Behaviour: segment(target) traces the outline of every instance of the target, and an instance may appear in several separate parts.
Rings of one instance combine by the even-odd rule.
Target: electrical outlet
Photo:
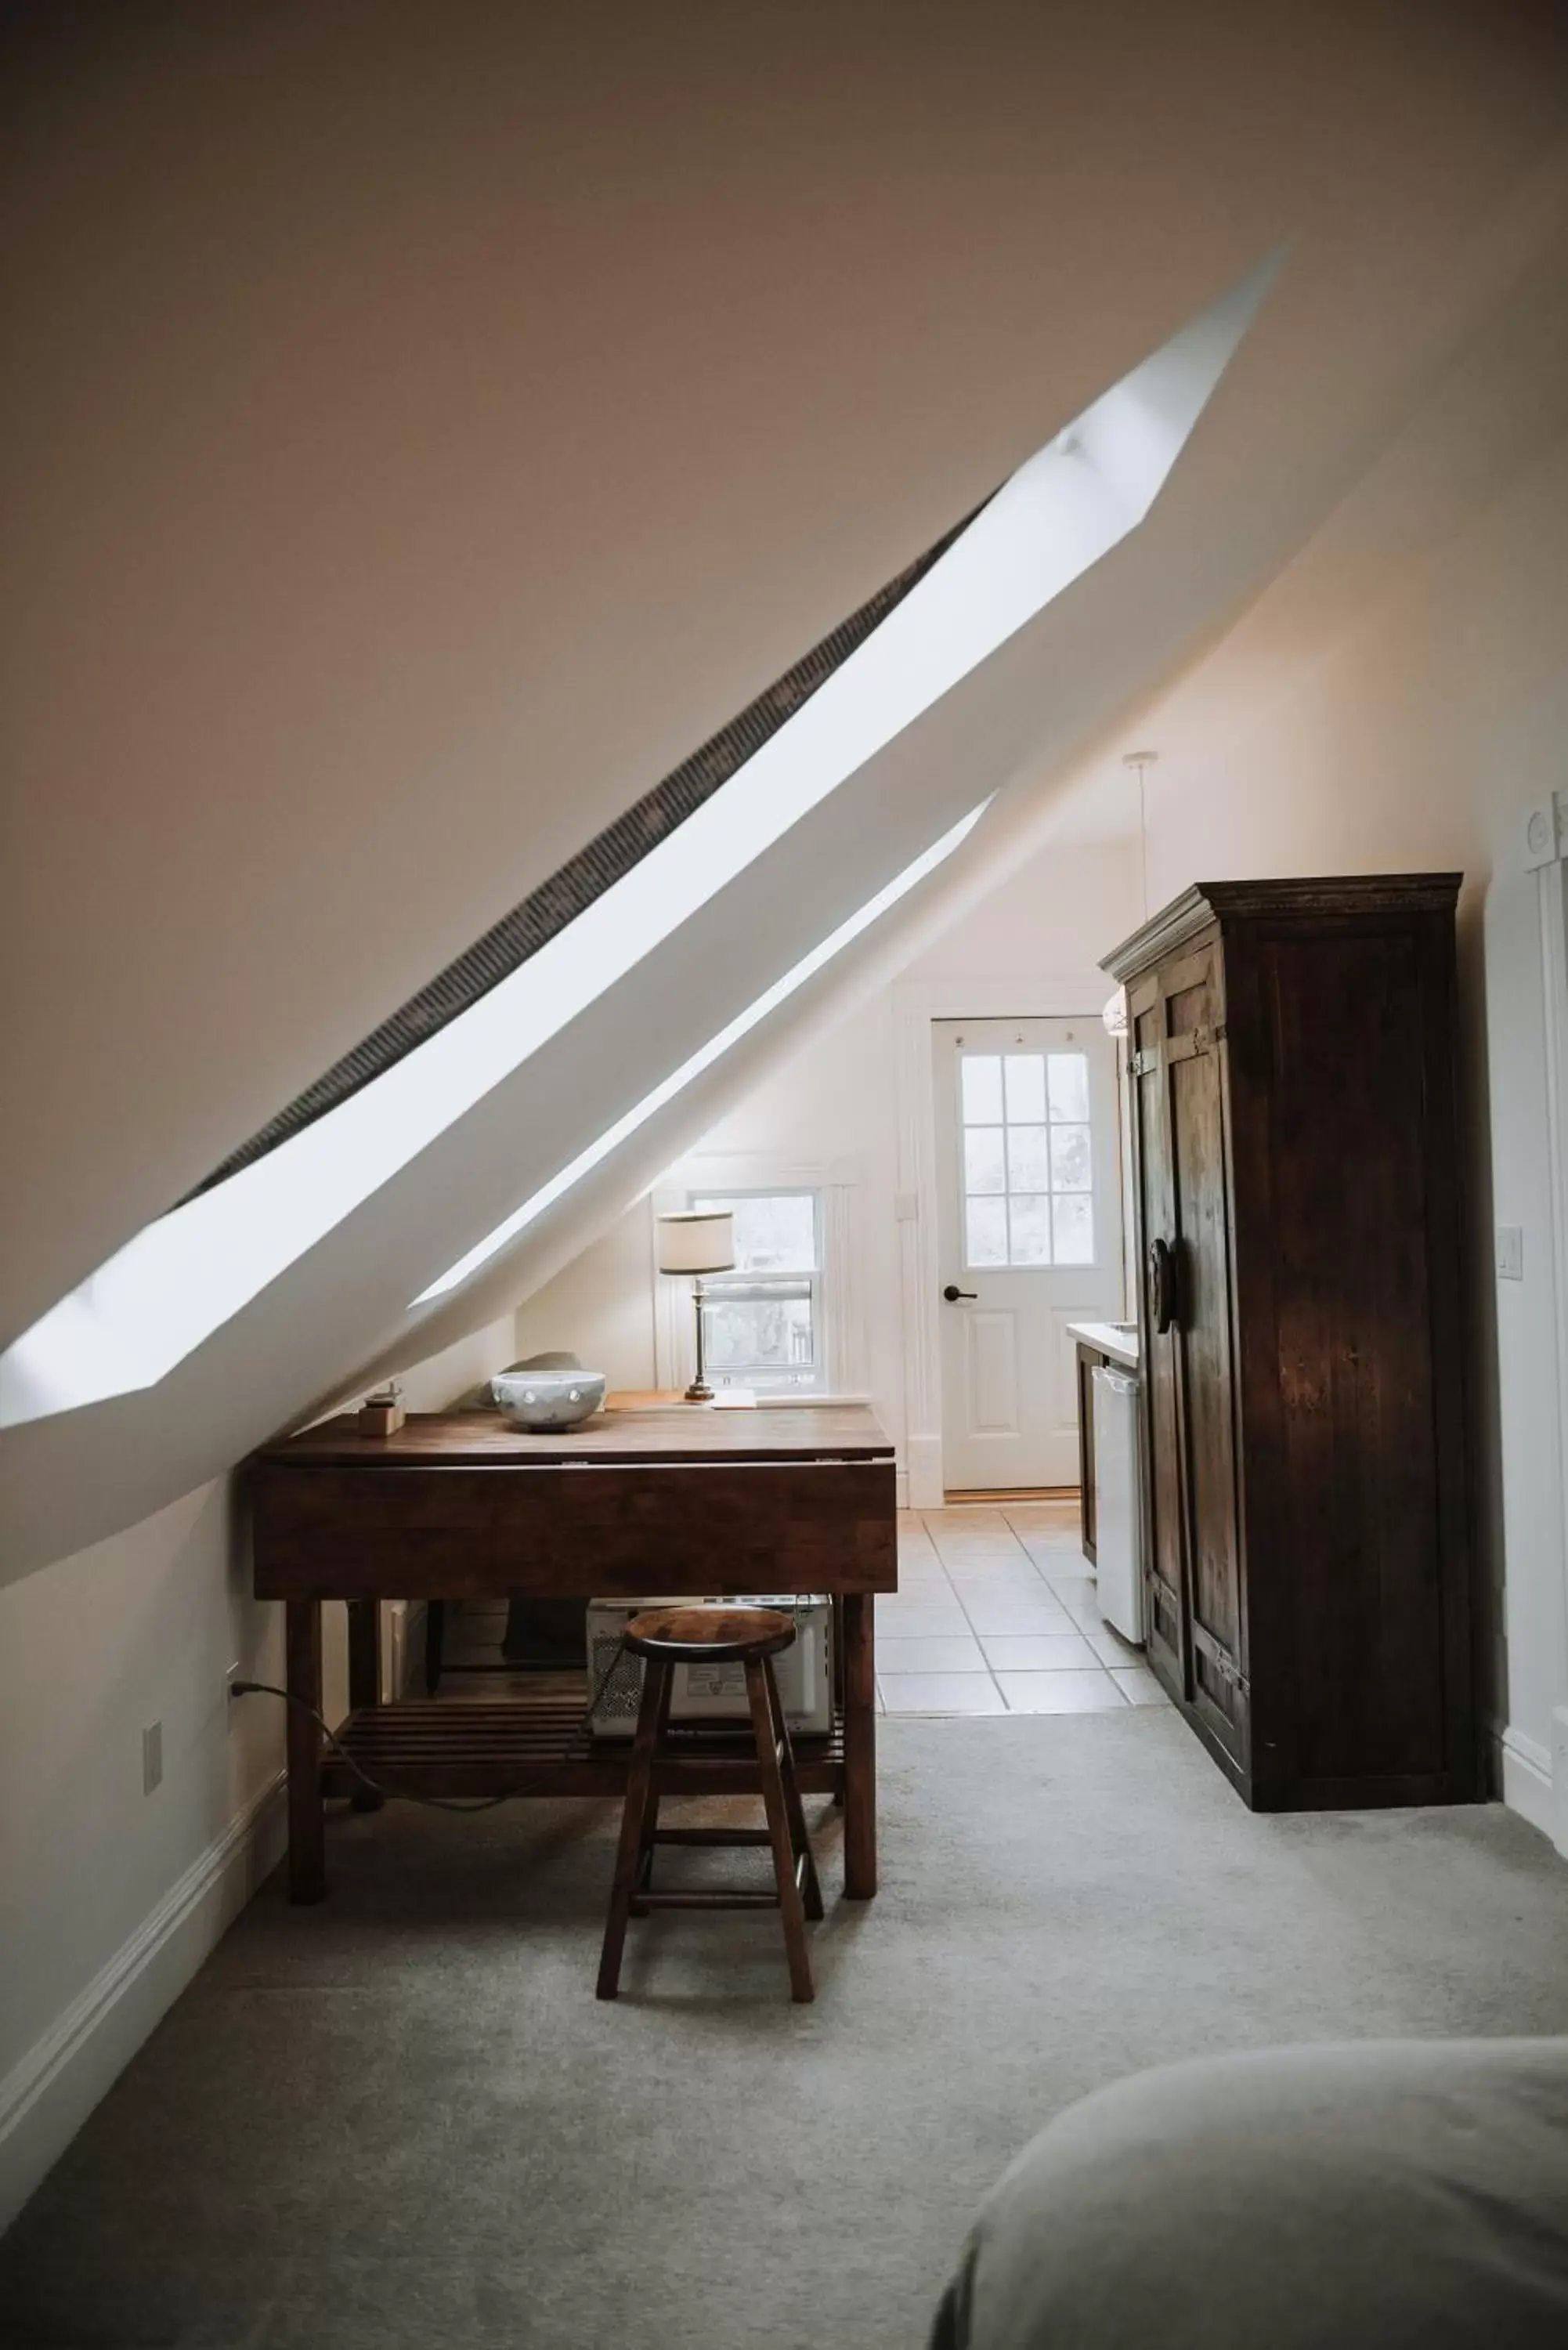
[[[144,1728],[142,1734],[142,1773],[144,1795],[151,1795],[161,1783],[163,1773],[162,1732],[161,1721],[158,1721]]]
[[[1500,1278],[1516,1281],[1523,1280],[1523,1234],[1521,1227],[1499,1225],[1496,1230],[1495,1262],[1497,1274]]]

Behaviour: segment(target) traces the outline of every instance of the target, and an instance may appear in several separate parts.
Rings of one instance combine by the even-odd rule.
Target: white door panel
[[[1020,1434],[1017,1322],[1014,1313],[975,1310],[962,1317],[969,1350],[968,1377],[972,1406],[972,1420],[977,1432],[1014,1437]]]
[[[942,1305],[944,1482],[951,1490],[1074,1484],[1077,1479],[1075,1357],[1070,1322],[1116,1317],[1121,1304],[1121,1202],[1114,1046],[1098,1021],[1077,1019],[932,1023],[940,1199],[939,1284],[961,1294]]]

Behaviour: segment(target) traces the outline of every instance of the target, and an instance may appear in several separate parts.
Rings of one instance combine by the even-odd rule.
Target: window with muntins
[[[968,1268],[1086,1265],[1095,1262],[1088,1062],[1085,1053],[1070,1051],[962,1054],[960,1060],[964,1250]]]
[[[692,1210],[730,1211],[733,1218],[736,1270],[704,1280],[706,1369],[714,1385],[812,1392],[827,1384],[822,1294],[821,1198],[814,1190],[717,1193],[691,1193],[688,1203]]]

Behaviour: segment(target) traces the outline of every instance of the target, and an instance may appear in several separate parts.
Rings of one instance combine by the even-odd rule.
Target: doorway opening
[[[943,1491],[955,1500],[1076,1498],[1078,1482],[1077,1384],[1074,1323],[1112,1320],[1120,1309],[1122,1278],[1121,1190],[1116,1123],[1115,1046],[1097,1019],[1082,1016],[932,1020],[930,1026]]]

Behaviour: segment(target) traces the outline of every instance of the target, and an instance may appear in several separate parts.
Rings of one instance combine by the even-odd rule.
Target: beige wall
[[[281,1607],[252,1599],[243,1525],[236,1522],[231,1478],[213,1482],[120,1534],[0,1590],[0,2216],[4,2224],[191,1972],[279,1850],[275,1789],[283,1765],[282,1704],[270,1698],[227,1699],[229,1669],[275,1683],[282,1678]],[[436,1409],[509,1357],[509,1320],[404,1373],[410,1408]],[[342,1609],[327,1610],[326,1711],[336,1720],[347,1707]],[[152,1795],[142,1794],[142,1731],[162,1723],[163,1780]]]
[[[1560,25],[1534,0],[1371,12],[1353,0],[1127,0],[1077,12],[992,0],[956,12],[867,5],[736,10],[606,8],[370,5],[220,12],[176,3],[154,11],[41,11],[5,81],[14,369],[7,408],[6,855],[0,861],[0,1086],[26,1107],[0,1159],[0,1339],[53,1304],[1113,380],[1282,240],[1292,256],[1241,378],[1189,452],[1129,565],[1085,585],[1091,627],[1063,678],[1003,661],[968,707],[964,754],[981,792],[1057,724],[1095,725],[1282,559],[1450,348],[1508,292],[1549,209],[1536,184],[1568,122]],[[160,1464],[160,1491],[119,1470],[120,1523],[192,1484],[396,1338],[406,1301],[486,1222],[489,1190],[474,1169],[561,1122],[518,1118],[512,1134],[476,1129],[332,1238],[310,1312],[261,1307],[238,1340],[255,1383],[280,1358],[260,1427],[216,1410],[243,1383],[223,1346],[177,1398],[176,1419],[209,1440],[175,1458],[153,1407],[103,1411],[93,1457]],[[65,1482],[53,1450],[8,1447],[6,1487]],[[712,1001],[737,1009],[739,946],[724,942],[703,970]],[[896,821],[911,781],[896,764],[861,832]],[[89,1539],[82,1520],[27,1530],[33,1557]],[[578,1092],[602,1083],[597,1042]]]

